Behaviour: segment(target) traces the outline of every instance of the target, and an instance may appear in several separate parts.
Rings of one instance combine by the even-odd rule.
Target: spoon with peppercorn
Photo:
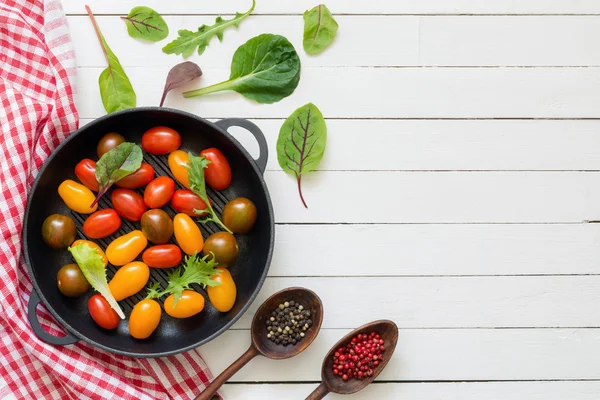
[[[321,300],[313,291],[299,287],[291,287],[280,291],[269,297],[258,309],[253,319],[251,330],[251,344],[248,350],[219,375],[201,394],[197,396],[195,400],[209,400],[224,383],[252,359],[259,355],[276,360],[286,359],[297,355],[306,349],[315,339],[320,329],[323,316],[323,308]]]
[[[398,338],[398,328],[394,322],[387,320],[379,320],[364,325],[356,329],[345,336],[334,345],[326,356],[322,365],[322,382],[305,400],[317,400],[321,399],[331,392],[341,394],[350,394],[361,390],[371,383],[385,367],[391,358],[396,346]]]

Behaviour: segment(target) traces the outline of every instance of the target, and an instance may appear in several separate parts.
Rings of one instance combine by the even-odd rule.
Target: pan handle
[[[225,130],[233,126],[241,127],[249,131],[254,136],[258,143],[260,153],[258,159],[254,159],[261,173],[264,173],[267,164],[268,156],[268,146],[264,135],[258,126],[248,120],[240,118],[226,118],[216,122],[216,125]]]
[[[28,305],[28,318],[31,326],[35,334],[42,340],[47,343],[54,345],[68,345],[76,342],[80,339],[68,332],[62,337],[52,335],[47,332],[41,325],[36,314],[36,306],[40,303],[40,299],[34,288],[31,293]]]

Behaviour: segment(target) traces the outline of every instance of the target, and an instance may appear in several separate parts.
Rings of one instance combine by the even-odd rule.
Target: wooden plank
[[[375,382],[362,391],[352,395],[352,400],[370,400],[374,399],[389,400],[395,399],[410,400],[524,400],[590,400],[595,398],[600,390],[600,382],[565,381],[567,382],[466,382],[444,383],[383,383]],[[304,384],[226,384],[220,392],[229,400],[252,400],[275,399],[298,400],[303,399],[316,387],[316,383]],[[347,399],[348,396],[330,394],[326,399],[337,400]]]
[[[289,286],[301,286],[314,290],[322,299],[326,311],[324,317],[323,328],[353,328],[371,320],[386,318],[394,320],[400,328],[486,328],[511,327],[600,327],[600,316],[597,311],[597,300],[600,289],[600,276],[520,276],[516,277],[338,277],[334,278],[318,277],[309,278],[303,277],[268,278],[257,298],[246,313],[235,326],[236,329],[249,329],[255,309],[271,294]],[[368,265],[368,253],[355,252]]]
[[[175,91],[167,98],[167,106],[197,113],[207,118],[233,117],[260,118],[286,118],[298,106],[310,102],[317,104],[327,118],[570,118],[600,117],[600,110],[595,105],[600,103],[600,68],[366,68],[324,68],[304,67],[300,84],[293,95],[273,105],[266,105],[253,102],[234,92],[218,93],[199,98],[185,99]],[[158,105],[168,67],[131,67],[125,66],[137,94],[137,106]],[[77,104],[81,118],[93,118],[104,114],[97,81],[102,68],[79,68],[77,79],[78,100]],[[229,69],[204,68],[204,75],[199,83],[193,82],[186,89],[209,85],[229,78]]]
[[[471,16],[429,17],[403,16],[339,16],[340,33],[330,49],[316,57],[306,56],[302,48],[302,19],[295,16],[256,16],[244,21],[238,29],[227,30],[222,44],[215,38],[202,56],[194,55],[188,58],[203,67],[228,68],[235,49],[250,38],[266,31],[286,35],[301,54],[303,66],[584,66],[600,65],[600,16],[580,17],[567,16],[545,17],[509,17]],[[115,16],[97,18],[111,49],[118,55],[122,65],[144,67],[150,63],[154,67],[169,67],[181,60],[180,56],[164,54],[160,49],[177,35],[177,30],[183,28],[194,30],[202,24],[211,24],[215,18],[210,16],[179,16],[165,17],[171,29],[169,39],[157,44],[150,44],[129,38],[123,21]],[[88,16],[73,16],[69,18],[74,44],[80,67],[98,67],[106,65],[103,54],[94,44],[97,40]],[[379,37],[394,37],[394,46],[383,40],[376,40],[363,32],[378,32]],[[351,28],[360,25],[360,30]]]
[[[356,170],[408,171],[491,170],[509,171],[518,170],[600,170],[600,154],[597,150],[600,145],[600,121],[596,120],[339,120],[331,119],[327,121],[328,135],[328,150],[318,169],[347,171]],[[275,149],[276,142],[283,119],[253,120],[265,134],[270,149]],[[254,157],[258,157],[258,147],[252,135],[242,128],[233,127],[228,131],[239,140]],[[273,153],[268,162],[267,170],[281,170],[276,157]],[[81,125],[89,123],[91,119],[82,119]],[[364,132],[369,132],[367,141]]]
[[[400,330],[397,348],[387,367],[377,379],[387,381],[455,381],[587,379],[600,379],[600,331],[595,329],[521,329],[499,330],[490,329],[428,330]],[[321,331],[313,344],[305,351],[291,360],[273,361],[259,357],[232,378],[230,382],[250,382],[319,381],[322,360],[332,345],[345,334],[348,330],[326,329]],[[250,331],[242,330],[227,332],[199,349],[214,374],[218,374],[245,351],[250,342]]]
[[[378,0],[376,8],[371,2],[365,2],[341,0],[330,0],[327,4],[333,13],[340,14],[571,14],[600,13],[600,6],[596,0],[572,0],[567,2],[563,0],[522,0],[517,2],[510,0],[483,1],[477,0],[457,0],[453,1],[443,0],[414,1],[410,0]],[[250,0],[232,0],[225,2],[190,2],[186,0],[174,0],[167,2],[160,0],[146,0],[145,5],[152,7],[161,13],[182,14],[213,14],[218,13],[233,14],[237,11],[244,11],[249,8]],[[307,9],[314,7],[315,3],[309,0],[300,0],[266,1],[257,1],[255,14],[293,14],[300,15]],[[93,11],[98,14],[127,14],[131,8],[139,4],[133,0],[90,0],[86,2],[91,5]],[[85,14],[83,4],[78,0],[63,0],[63,6],[68,14]]]

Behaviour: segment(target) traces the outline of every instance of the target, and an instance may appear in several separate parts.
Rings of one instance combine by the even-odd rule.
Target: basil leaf
[[[89,7],[86,5],[86,9],[91,19],[98,38],[102,47],[108,66],[99,76],[99,82],[101,97],[105,110],[109,113],[135,107],[136,105],[136,95],[131,84],[118,59],[109,47],[105,40]]]
[[[167,23],[164,20],[161,15],[151,8],[144,6],[137,6],[132,9],[126,17],[121,17],[126,23],[129,35],[133,38],[137,38],[155,42],[165,39],[168,35],[169,31]]]
[[[284,122],[280,130],[276,146],[278,162],[283,170],[294,175],[297,179],[299,195],[304,206],[308,208],[303,196],[301,186],[301,179],[302,175],[316,169],[323,156],[326,146],[327,130],[324,118],[319,109],[313,103],[309,103],[294,111]]]
[[[192,91],[184,92],[184,98],[193,97],[226,90],[233,90],[252,100],[262,103],[274,103],[292,94],[299,83],[301,66],[299,56],[291,43],[283,36],[271,34],[263,34],[249,40],[237,49],[232,59],[230,79],[224,82]]]
[[[162,107],[167,94],[171,90],[184,85],[201,76],[202,72],[199,66],[192,62],[188,61],[176,65],[169,71],[160,103],[160,107]]]
[[[335,37],[338,29],[338,25],[328,8],[322,4],[304,12],[303,16],[304,20],[304,26],[303,47],[307,54],[314,55],[320,53],[331,44]]]
[[[98,161],[96,165],[96,176],[99,186],[98,194],[91,207],[93,207],[115,182],[137,171],[141,166],[143,156],[141,148],[136,144],[128,142],[124,142],[104,154]]]
[[[242,20],[252,13],[255,7],[255,0],[253,0],[251,8],[243,14],[238,12],[232,20],[225,20],[220,16],[217,17],[214,25],[209,26],[203,25],[195,32],[188,30],[178,30],[179,37],[166,45],[162,50],[167,54],[182,54],[184,58],[189,57],[197,47],[198,55],[202,55],[211,40],[215,35],[222,43],[224,31],[229,27],[239,27]]]

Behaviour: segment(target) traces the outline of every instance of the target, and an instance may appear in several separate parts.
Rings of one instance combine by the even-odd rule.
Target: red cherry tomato
[[[83,159],[76,165],[75,169],[75,173],[78,178],[82,184],[88,188],[93,191],[98,192],[99,186],[95,175],[96,169],[96,162],[90,159]]]
[[[206,203],[197,195],[190,190],[176,190],[173,195],[171,201],[171,206],[178,212],[186,214],[190,216],[197,216],[195,217],[206,215],[204,214],[195,214],[193,209],[200,210],[205,210],[207,207]]]
[[[117,231],[121,226],[122,222],[117,212],[112,209],[103,209],[94,213],[87,218],[83,225],[83,231],[85,236],[92,239],[100,239],[111,235]]]
[[[144,190],[144,203],[150,208],[161,208],[169,202],[175,191],[175,181],[169,177],[161,176],[151,181]]]
[[[107,301],[100,293],[94,295],[89,299],[88,303],[88,307],[90,315],[95,322],[100,326],[105,329],[111,330],[117,328],[119,323],[120,319],[118,315],[115,310],[113,310]]]
[[[114,208],[119,215],[130,221],[139,221],[147,208],[142,197],[132,190],[119,188],[112,191],[111,200]]]
[[[158,245],[152,246],[145,250],[142,256],[143,262],[150,267],[159,268],[169,268],[177,266],[182,261],[182,254],[180,249],[178,246],[171,244],[164,244],[162,245]]]
[[[230,185],[232,178],[231,168],[228,161],[220,150],[213,148],[211,148],[201,151],[200,155],[212,162],[205,168],[205,179],[207,184],[215,190],[222,190],[226,188]]]
[[[136,189],[146,185],[154,179],[155,173],[153,168],[150,164],[143,162],[140,168],[133,173],[123,178],[116,182],[116,185],[123,188]]]
[[[158,126],[150,129],[143,134],[142,139],[142,149],[150,154],[159,155],[166,155],[178,149],[181,144],[181,138],[178,132],[170,128],[162,126]]]

